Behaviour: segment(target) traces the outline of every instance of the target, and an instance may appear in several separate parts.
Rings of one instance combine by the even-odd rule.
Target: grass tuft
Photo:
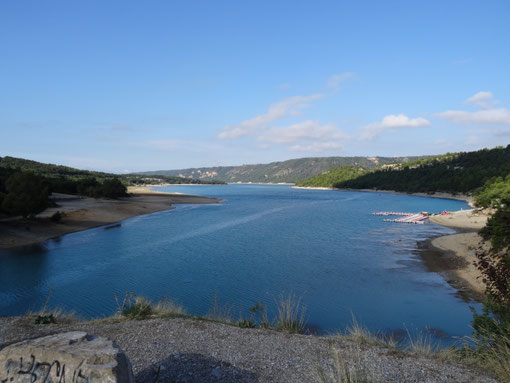
[[[318,368],[317,373],[317,380],[321,383],[370,383],[381,382],[377,379],[368,370],[366,362],[362,357],[359,350],[350,347],[343,351],[344,355],[342,355],[338,349],[332,348],[333,360],[333,365],[330,365],[326,372],[323,368]]]
[[[353,342],[361,344],[374,345],[395,348],[397,343],[393,337],[384,334],[371,332],[370,330],[358,322],[352,313],[352,321],[351,325],[347,326],[345,333],[345,337]]]
[[[167,299],[154,304],[148,299],[142,296],[136,296],[132,295],[125,305],[124,304],[120,306],[122,309],[121,316],[129,319],[140,320],[155,318],[182,317],[187,315],[186,314],[183,308]]]
[[[406,350],[414,354],[428,356],[434,355],[437,357],[441,349],[438,343],[433,341],[430,334],[425,334],[420,331],[415,337],[410,333],[407,328],[408,340]]]
[[[305,333],[306,328],[305,321],[305,315],[306,309],[302,302],[302,298],[296,298],[295,295],[290,295],[286,298],[282,295],[278,304],[277,311],[277,316],[276,329],[283,332],[300,334]]]

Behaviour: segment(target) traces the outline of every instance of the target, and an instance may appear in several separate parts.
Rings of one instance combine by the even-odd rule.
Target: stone
[[[211,375],[212,375],[217,378],[221,378],[222,374],[222,371],[220,367],[217,367],[212,370]]]
[[[75,331],[20,342],[6,347],[0,351],[0,383],[80,383],[84,382],[93,383],[135,383],[130,362],[122,350],[114,343],[106,338],[89,335],[85,332]]]

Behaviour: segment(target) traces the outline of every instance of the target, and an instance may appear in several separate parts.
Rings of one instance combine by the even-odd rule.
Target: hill
[[[297,182],[295,186],[304,187],[327,187],[331,188],[335,185],[333,184],[343,181],[351,179],[356,178],[367,173],[369,171],[366,169],[361,167],[349,166],[340,166],[342,167],[337,167],[307,179]]]
[[[231,183],[240,182],[283,183],[294,183],[308,178],[340,166],[354,166],[369,169],[374,169],[381,165],[413,161],[424,158],[423,157],[316,157],[295,159],[279,162],[274,162],[267,164],[260,164],[236,166],[205,167],[201,168],[193,168],[173,170],[161,170],[136,173],[137,174],[190,177],[197,178],[203,180],[220,180]]]
[[[51,185],[55,185],[64,181],[77,181],[89,178],[94,178],[99,181],[107,179],[116,178],[120,179],[124,184],[152,184],[165,183],[188,184],[194,184],[211,183],[210,181],[172,176],[167,176],[145,177],[137,175],[122,175],[95,171],[83,170],[61,165],[50,164],[19,158],[6,156],[0,158],[0,185],[2,180],[8,178],[12,173],[19,172],[30,172],[42,177],[46,178]],[[213,182],[217,184],[222,182]]]
[[[502,147],[481,150],[472,152],[448,153],[444,155],[405,163],[391,168],[379,169],[350,180],[341,180],[333,185],[337,188],[368,189],[390,190],[415,193],[420,192],[428,193],[443,192],[455,194],[460,193],[470,193],[484,186],[487,182],[492,183],[496,177],[505,177],[510,174],[510,144],[506,148]]]
[[[174,183],[185,184],[222,183],[218,181],[207,181],[178,177],[161,176],[153,177],[129,175],[121,175],[76,169],[65,166],[42,163],[35,161],[11,157],[0,157],[0,214],[29,216],[39,213],[53,203],[48,198],[53,192],[100,198],[116,198],[128,196],[126,185]]]

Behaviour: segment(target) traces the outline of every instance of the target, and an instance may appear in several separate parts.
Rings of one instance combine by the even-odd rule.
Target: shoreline
[[[468,300],[472,299],[482,303],[485,299],[485,286],[482,281],[482,275],[474,264],[476,260],[475,250],[481,245],[482,239],[477,233],[486,225],[488,213],[472,209],[455,211],[450,215],[435,215],[430,217],[429,221],[434,224],[455,229],[455,234],[444,235],[428,239],[417,243],[420,257],[429,271],[438,273],[456,290],[462,299]],[[432,194],[422,193],[409,193],[386,190],[360,189],[342,189],[322,187],[305,187],[293,186],[299,189],[326,190],[369,192],[375,192],[404,195],[459,200],[467,202],[473,208],[473,197],[469,195],[454,195],[447,193],[436,193]]]
[[[431,194],[423,193],[411,193],[388,190],[361,189],[342,189],[330,187],[315,187],[293,186],[293,188],[300,189],[320,190],[343,191],[369,192],[374,193],[382,193],[402,195],[435,198],[447,199],[458,200],[468,202],[469,206],[474,207],[473,201],[473,197],[470,195],[461,194],[455,195],[448,193],[439,192]]]
[[[419,243],[420,255],[426,266],[430,271],[439,273],[451,286],[458,290],[460,295],[464,298],[470,298],[480,302],[485,301],[485,288],[480,271],[475,267],[476,257],[476,250],[481,246],[486,249],[488,245],[483,243],[482,239],[478,233],[486,224],[488,217],[487,213],[473,209],[453,212],[449,215],[436,215],[429,218],[431,223],[454,229],[457,233],[435,237]]]
[[[49,240],[58,238],[67,234],[113,224],[118,224],[127,219],[137,216],[175,209],[174,204],[210,204],[219,203],[219,199],[192,195],[152,191],[147,187],[128,188],[129,197],[120,198],[116,200],[110,199],[96,199],[72,195],[58,194],[53,195],[58,206],[49,208],[36,216],[35,220],[24,220],[19,217],[7,219],[0,221],[0,251],[41,244]],[[64,214],[59,222],[53,222],[50,217],[58,211]]]

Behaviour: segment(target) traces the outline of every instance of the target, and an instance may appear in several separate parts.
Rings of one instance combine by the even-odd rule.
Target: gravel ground
[[[205,321],[190,319],[155,319],[140,321],[124,321],[116,323],[90,322],[67,325],[34,325],[32,319],[25,317],[0,317],[0,349],[9,344],[26,339],[73,330],[80,330],[114,340],[126,353],[131,362],[137,382],[319,382],[319,369],[330,375],[335,369],[334,350],[338,350],[342,359],[351,367],[357,366],[375,381],[388,382],[497,382],[485,374],[463,366],[409,353],[394,349],[360,344],[337,338],[308,335],[290,335],[270,330],[246,329]]]

